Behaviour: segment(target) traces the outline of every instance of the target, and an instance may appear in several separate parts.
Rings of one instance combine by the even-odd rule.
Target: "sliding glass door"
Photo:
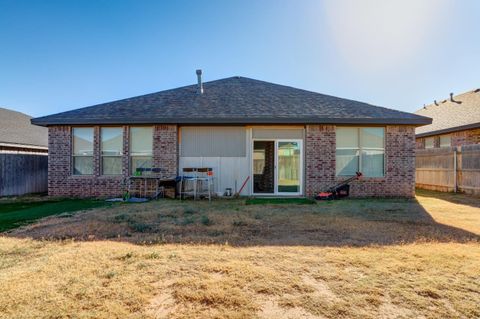
[[[300,142],[292,141],[277,141],[277,193],[294,194],[299,194],[301,190],[301,153]]]
[[[253,190],[254,194],[270,195],[302,195],[303,162],[303,155],[302,140],[253,140]]]

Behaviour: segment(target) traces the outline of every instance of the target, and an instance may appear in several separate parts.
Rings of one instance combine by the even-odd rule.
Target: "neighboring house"
[[[222,192],[227,188],[239,190],[244,181],[249,178],[241,195],[296,196],[311,196],[358,171],[362,171],[365,177],[352,185],[351,196],[414,196],[415,178],[415,127],[432,123],[429,118],[354,101],[238,76],[202,83],[201,72],[197,72],[199,85],[192,85],[112,102],[33,119],[32,124],[47,126],[49,130],[49,194],[56,196],[114,196],[122,193],[124,178],[134,173],[138,167],[163,169],[159,175],[170,177],[181,173],[183,167],[213,167],[217,192]]]
[[[14,196],[32,193],[43,193],[47,191],[48,163],[48,129],[30,124],[31,117],[25,114],[4,108],[0,108],[0,196]]]
[[[48,151],[48,129],[41,127],[32,125],[30,121],[32,117],[22,113],[4,108],[0,108],[0,153],[41,153],[46,154]]]
[[[480,88],[455,96],[451,93],[449,99],[439,101],[425,107],[415,112],[416,114],[429,117],[433,119],[432,124],[416,128],[416,143],[418,149],[458,146],[480,143]]]

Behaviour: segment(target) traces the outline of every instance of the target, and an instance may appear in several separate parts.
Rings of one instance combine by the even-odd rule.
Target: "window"
[[[151,169],[153,165],[153,150],[153,127],[130,127],[130,154],[131,158],[130,162],[132,175],[136,173],[138,169]]]
[[[384,128],[380,127],[366,127],[362,128],[344,127],[338,127],[336,131],[336,174],[339,176],[349,176],[354,175],[358,170],[368,177],[384,177]]]
[[[122,175],[122,170],[123,128],[119,127],[102,127],[101,130],[101,144],[102,166],[102,175]]]
[[[93,148],[94,128],[73,128],[73,175],[93,175]]]
[[[451,135],[449,134],[447,135],[441,135],[440,138],[440,147],[450,147],[451,145]]]
[[[426,149],[433,148],[434,148],[434,137],[428,137],[426,138],[425,139],[425,147]]]

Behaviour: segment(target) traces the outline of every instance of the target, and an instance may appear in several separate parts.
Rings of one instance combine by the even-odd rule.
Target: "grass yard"
[[[66,199],[62,200],[50,200],[40,197],[19,197],[21,198],[11,199],[8,198],[0,200],[0,232],[15,228],[21,225],[26,224],[47,216],[62,214],[61,217],[69,217],[66,213],[100,207],[103,206],[112,205],[104,201],[96,200]]]
[[[332,201],[312,204],[270,202],[245,205],[245,200],[200,202],[166,200],[143,204],[100,207],[62,217],[52,216],[11,231],[0,237],[0,290],[7,293],[0,294],[0,318],[50,318],[68,317],[91,318],[378,318],[480,318],[480,199],[458,194],[446,194],[421,191],[415,200],[389,199],[371,199]]]

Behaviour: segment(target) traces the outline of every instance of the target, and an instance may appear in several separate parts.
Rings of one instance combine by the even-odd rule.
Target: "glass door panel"
[[[275,169],[274,165],[275,161],[275,141],[254,141],[253,158],[253,171],[254,189],[254,193],[258,193],[273,194],[275,189],[274,186],[274,173]]]
[[[289,141],[279,141],[277,147],[277,159],[278,163],[277,168],[277,193],[300,193],[301,173],[301,148],[299,142]]]

